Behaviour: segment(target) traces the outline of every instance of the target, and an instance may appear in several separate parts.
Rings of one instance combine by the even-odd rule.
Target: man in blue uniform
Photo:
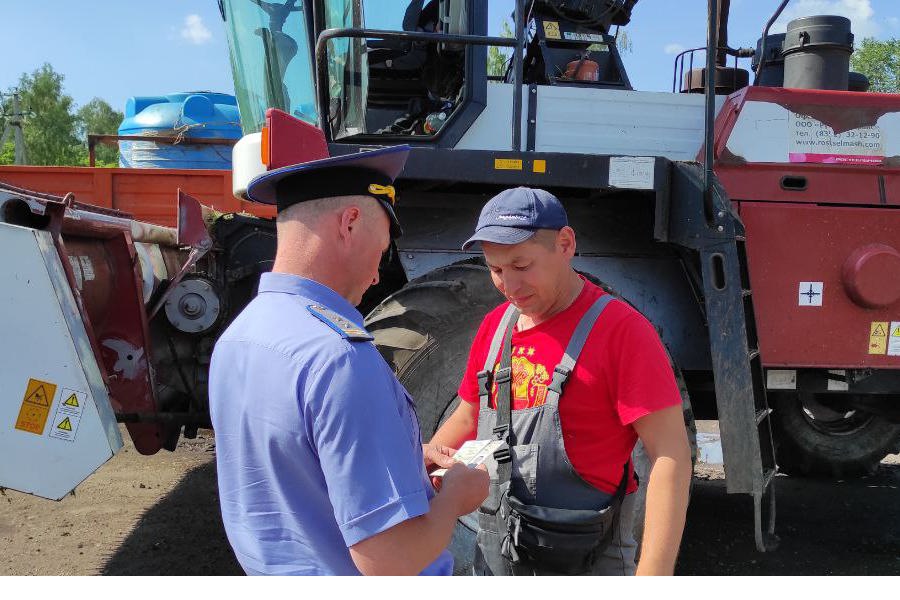
[[[219,491],[224,525],[237,559],[248,574],[452,574],[453,558],[446,550],[457,518],[476,509],[487,495],[488,473],[456,464],[435,450],[423,447],[412,400],[375,348],[355,307],[368,287],[378,282],[378,265],[392,238],[401,233],[394,209],[393,181],[405,164],[408,147],[396,147],[348,156],[327,158],[271,171],[252,180],[247,192],[252,200],[276,204],[278,247],[272,272],[261,275],[258,295],[233,322],[215,345],[210,372],[210,408],[216,436]],[[450,467],[436,496],[424,467],[430,462]]]

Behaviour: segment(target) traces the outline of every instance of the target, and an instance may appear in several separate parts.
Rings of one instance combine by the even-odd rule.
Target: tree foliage
[[[82,143],[87,144],[87,134],[116,134],[119,126],[124,117],[123,113],[115,110],[105,101],[99,98],[94,98],[78,110],[76,114],[78,121],[78,136]],[[98,165],[108,165],[112,166],[118,164],[118,151],[116,146],[98,145],[96,149],[96,161]]]
[[[22,108],[28,113],[23,126],[23,130],[29,163],[35,165],[78,165],[84,153],[79,150],[81,145],[77,137],[78,120],[74,112],[74,100],[63,91],[64,76],[54,71],[51,65],[46,63],[30,74],[23,74],[18,85]]]
[[[883,41],[878,41],[873,38],[865,38],[852,55],[852,69],[865,75],[870,79],[870,91],[892,93],[900,93],[900,39],[894,38]]]
[[[88,165],[87,133],[115,133],[123,117],[122,113],[115,111],[103,100],[96,98],[77,110],[73,98],[64,92],[64,76],[54,70],[50,64],[46,63],[30,74],[24,73],[16,86],[20,99],[20,108],[26,114],[23,124],[23,131],[28,163],[34,165],[83,166]],[[97,164],[101,166],[116,166],[118,162],[118,152],[116,148],[97,146]],[[4,148],[0,148],[0,164],[13,164],[13,144],[8,142]],[[4,112],[9,112],[11,108],[8,99],[3,106]],[[0,132],[6,123],[0,122]]]
[[[511,51],[507,49],[502,49],[496,46],[492,46],[488,49],[487,66],[487,76],[501,77],[505,74]],[[502,21],[499,37],[513,38],[513,33],[508,21]]]

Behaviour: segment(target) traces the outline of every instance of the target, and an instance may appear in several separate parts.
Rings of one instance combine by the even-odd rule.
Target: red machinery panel
[[[752,202],[740,202],[740,212],[746,226],[749,267],[763,363],[768,366],[847,368],[900,368],[900,334],[900,312],[900,211],[880,209]]]
[[[167,226],[175,226],[177,214],[177,192],[179,188],[193,195],[203,204],[221,212],[248,212],[257,216],[270,218],[275,216],[275,207],[236,199],[232,194],[232,172],[225,170],[181,170],[112,168],[9,166],[0,166],[0,181],[22,188],[62,196],[73,192],[78,202],[119,210],[129,214],[136,220]]]

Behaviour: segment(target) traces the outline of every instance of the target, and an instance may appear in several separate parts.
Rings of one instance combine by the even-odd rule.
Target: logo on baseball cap
[[[473,236],[463,244],[462,249],[466,250],[480,242],[488,242],[511,245],[521,243],[533,237],[538,230],[543,229],[559,230],[568,225],[567,215],[559,200],[552,194],[544,190],[524,187],[519,187],[506,190],[496,195],[483,207]]]

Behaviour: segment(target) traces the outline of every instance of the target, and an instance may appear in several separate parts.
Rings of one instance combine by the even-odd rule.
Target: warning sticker
[[[888,322],[872,322],[871,324],[869,344],[869,354],[874,355],[882,355],[887,353],[887,344],[889,324]]]
[[[890,327],[888,342],[887,354],[890,356],[900,356],[900,322],[891,322]]]
[[[78,428],[83,410],[86,402],[86,394],[72,389],[63,388],[60,396],[61,400],[52,423],[50,437],[70,441],[74,441],[77,434]]]
[[[36,379],[29,379],[15,426],[15,429],[32,433],[42,436],[56,390],[57,385]]]
[[[560,39],[560,30],[559,23],[554,21],[545,21],[543,25],[545,36],[549,39]]]
[[[523,166],[523,161],[520,159],[498,159],[500,158],[494,160],[494,170],[522,170]]]

